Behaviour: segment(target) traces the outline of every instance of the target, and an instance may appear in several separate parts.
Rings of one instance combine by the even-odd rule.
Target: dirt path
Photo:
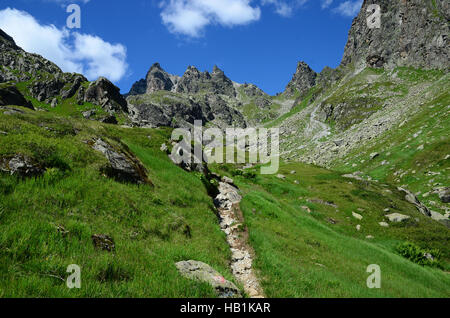
[[[214,202],[219,212],[221,229],[227,234],[227,241],[230,247],[232,254],[232,261],[231,265],[232,273],[236,278],[244,287],[245,292],[252,298],[263,298],[263,291],[256,276],[253,271],[252,266],[254,252],[248,244],[248,232],[242,228],[242,221],[243,217],[239,205],[242,198],[239,194],[239,190],[234,185],[231,179],[225,178],[219,184],[219,193],[215,199]]]

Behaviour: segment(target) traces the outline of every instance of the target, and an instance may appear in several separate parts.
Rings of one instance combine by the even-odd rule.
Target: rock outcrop
[[[215,290],[219,298],[240,298],[241,296],[240,290],[231,282],[227,280],[218,272],[210,266],[200,261],[189,260],[187,261],[182,261],[175,264],[180,274],[184,277],[190,279],[196,280],[210,284]]]
[[[84,95],[84,101],[99,105],[108,112],[112,114],[117,113],[124,112],[128,112],[127,102],[124,98],[120,93],[120,89],[117,87],[107,79],[103,77],[101,77],[90,84],[86,91]]]
[[[11,157],[0,159],[0,171],[8,173],[12,175],[16,175],[22,177],[35,177],[43,174],[46,170],[41,165],[31,158],[24,155],[18,154]]]
[[[92,148],[102,153],[108,161],[108,164],[102,168],[102,172],[109,177],[121,182],[126,182],[140,184],[152,184],[148,178],[146,169],[130,152],[125,149],[116,149],[110,144],[98,138],[92,145]]]
[[[358,69],[367,66],[392,68],[398,66],[410,66],[418,68],[435,69],[448,69],[449,51],[448,35],[449,31],[448,20],[450,16],[449,2],[444,0],[364,0],[360,13],[353,21],[341,66],[346,66],[352,64]],[[381,28],[369,28],[367,19],[373,12],[366,12],[371,4],[379,5],[381,9]]]
[[[286,87],[285,94],[290,97],[294,97],[298,93],[300,97],[304,97],[309,90],[316,84],[317,73],[312,70],[309,65],[304,62],[298,62],[297,69],[292,79]]]
[[[0,106],[12,105],[19,106],[28,107],[26,108],[34,109],[34,108],[30,102],[25,99],[25,98],[16,87],[12,85],[7,85],[9,86],[3,86],[5,87],[0,86]]]

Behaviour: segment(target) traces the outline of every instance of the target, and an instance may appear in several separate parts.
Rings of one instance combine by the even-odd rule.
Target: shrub
[[[439,260],[441,256],[441,252],[436,249],[424,249],[417,245],[413,243],[409,242],[404,242],[397,246],[396,250],[399,254],[413,262],[418,264],[422,266],[430,266],[443,268],[442,267]]]

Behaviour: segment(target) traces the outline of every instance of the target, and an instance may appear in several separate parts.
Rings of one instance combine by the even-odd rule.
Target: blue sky
[[[143,77],[154,62],[159,62],[167,72],[181,76],[190,64],[202,70],[211,70],[216,63],[233,81],[253,83],[272,95],[282,91],[295,72],[297,61],[304,60],[316,71],[321,71],[326,66],[336,67],[340,62],[353,17],[358,13],[362,0],[131,0],[125,1],[97,0],[3,0],[0,6],[0,27],[15,38],[17,43],[28,51],[38,53],[58,64],[63,70],[81,72],[91,80],[101,75],[108,77],[126,93],[134,82]],[[69,29],[65,26],[68,14],[66,8],[69,3],[78,3],[81,9],[81,29]]]

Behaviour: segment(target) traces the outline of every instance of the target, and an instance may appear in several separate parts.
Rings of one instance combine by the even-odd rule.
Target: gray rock
[[[389,227],[389,224],[385,222],[379,222],[379,225],[383,227]]]
[[[85,119],[89,119],[96,114],[96,110],[95,109],[91,109],[93,110],[90,110],[82,112],[82,114]]]
[[[410,217],[410,216],[405,215],[398,213],[393,213],[385,216],[391,222],[399,223],[404,221],[411,218]]]
[[[365,0],[360,12],[353,22],[341,65],[346,66],[352,64],[358,68],[364,66],[393,68],[397,66],[412,66],[418,68],[434,68],[447,69],[449,60],[448,51],[448,26],[447,22],[450,15],[448,1],[435,1],[433,6],[432,1],[414,0],[402,1],[380,0]],[[382,14],[381,29],[369,29],[366,19],[368,15],[367,8],[374,3],[380,5]]]
[[[413,193],[406,189],[401,187],[397,187],[399,191],[404,193],[405,195],[405,200],[416,206],[417,209],[423,214],[427,216],[431,216],[431,212],[430,211],[425,205],[421,203],[418,199]]]
[[[377,152],[370,154],[370,157],[372,160],[378,157],[379,155],[379,153],[375,153]]]
[[[101,169],[108,176],[120,182],[127,182],[139,184],[151,184],[148,178],[146,169],[130,151],[115,149],[115,148],[101,139],[97,139],[93,145],[94,149],[100,152],[109,160],[109,164]]]
[[[179,262],[175,264],[178,270],[182,276],[191,279],[196,280],[210,284],[215,290],[217,294],[220,298],[238,298],[242,297],[239,289],[231,282],[227,280],[219,273],[210,266],[202,262],[191,260]]]
[[[45,172],[45,169],[36,162],[31,158],[23,155],[18,154],[12,157],[0,159],[0,171],[1,171],[22,177],[35,177],[41,175]]]
[[[363,217],[362,215],[355,212],[352,212],[352,216],[357,219],[360,220],[364,219],[363,218]]]
[[[438,195],[440,199],[443,203],[450,203],[450,187],[446,187],[444,188],[440,188],[438,191]]]

